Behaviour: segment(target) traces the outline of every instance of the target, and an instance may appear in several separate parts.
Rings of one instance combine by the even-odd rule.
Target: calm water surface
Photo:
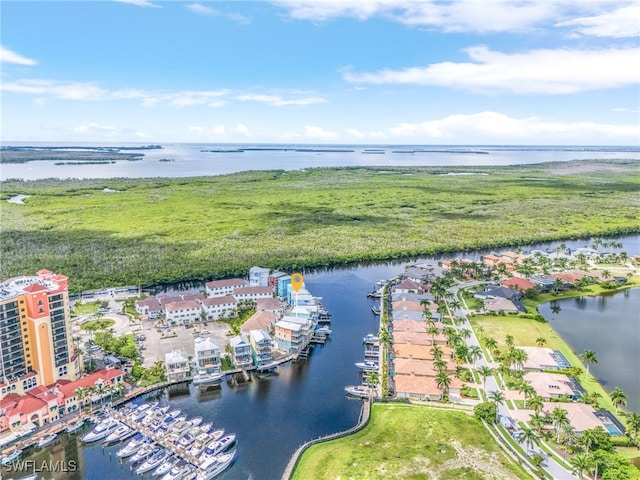
[[[136,161],[123,161],[102,165],[57,165],[52,161],[37,161],[18,164],[3,164],[0,170],[0,179],[17,178],[28,180],[47,178],[184,177],[216,175],[249,170],[281,169],[290,170],[315,167],[369,166],[481,166],[525,164],[580,159],[640,159],[640,149],[636,147],[597,147],[579,146],[573,147],[541,146],[435,146],[335,145],[226,145],[204,144],[163,144],[160,150],[145,150],[143,159]],[[230,152],[218,153],[202,152],[200,150],[248,148],[275,148],[275,150],[252,150],[239,153]],[[354,152],[295,151],[296,148],[323,150],[336,149],[348,149]],[[383,149],[385,154],[369,154],[363,153],[368,148]],[[400,151],[409,152],[415,149],[422,149],[427,151],[412,153],[393,153]],[[100,144],[100,146],[131,146],[131,144]],[[35,145],[34,143],[14,142],[9,145]],[[57,146],[50,142],[40,146]],[[173,160],[160,162],[160,158]],[[94,147],[98,144],[86,144]],[[486,152],[481,154],[471,152]]]
[[[583,297],[561,300],[539,306],[540,312],[554,329],[578,355],[589,349],[596,353],[598,363],[590,365],[590,370],[608,392],[617,387],[621,387],[628,397],[627,407],[632,411],[640,412],[640,288],[635,288],[612,294],[593,297]]]

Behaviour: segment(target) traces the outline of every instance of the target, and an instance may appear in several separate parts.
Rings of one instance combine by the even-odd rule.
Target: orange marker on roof
[[[300,273],[293,273],[291,276],[291,283],[292,287],[296,293],[299,291],[302,286],[304,282],[303,275]]]

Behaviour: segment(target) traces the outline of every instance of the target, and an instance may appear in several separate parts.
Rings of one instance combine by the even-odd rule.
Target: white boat
[[[161,449],[153,443],[143,445],[131,458],[129,463],[134,464],[141,462],[158,452]]]
[[[122,425],[119,426],[105,438],[104,443],[106,444],[113,443],[124,440],[135,433],[129,426],[120,424]]]
[[[8,465],[17,460],[22,455],[23,451],[19,449],[16,449],[1,458],[0,463],[4,466]]]
[[[207,373],[206,370],[199,370],[197,374],[193,376],[192,380],[194,385],[213,385],[221,383],[223,376],[224,378],[224,373],[220,372],[221,373]]]
[[[355,366],[363,370],[368,371],[373,371],[378,369],[378,365],[376,362],[370,361],[366,361],[364,362],[359,362],[355,364]]]
[[[195,439],[195,437],[189,433],[187,433],[183,435],[177,440],[176,444],[183,448],[187,449],[188,448],[194,443]]]
[[[345,387],[345,392],[349,395],[360,398],[368,398],[370,395],[370,388],[362,385],[356,386],[349,386]]]
[[[116,452],[116,456],[120,458],[126,458],[134,454],[142,445],[148,441],[147,437],[141,433],[137,433],[127,444]]]
[[[196,417],[195,417],[188,422],[192,423],[190,424],[195,427],[200,425],[204,419],[200,416]]]
[[[169,454],[166,450],[162,449],[157,452],[151,456],[146,459],[136,470],[136,474],[141,475],[157,467],[168,458]]]
[[[332,330],[326,327],[318,327],[317,329],[316,327],[315,333],[325,335],[330,335],[332,332]]]
[[[171,470],[162,477],[161,476],[162,480],[180,480],[186,476],[193,468],[193,466],[184,460],[179,460],[171,469]]]
[[[67,425],[65,429],[65,432],[70,433],[74,433],[80,430],[84,425],[84,420],[80,420],[75,423]]]
[[[50,433],[45,435],[39,439],[36,445],[38,447],[44,447],[54,442],[57,436],[57,433]]]
[[[207,423],[203,424],[202,424],[199,426],[201,433],[208,433],[212,430],[213,426],[214,425],[210,422]]]
[[[194,457],[198,457],[204,450],[206,446],[212,439],[209,433],[200,433],[195,439],[192,445],[189,447],[188,454]]]
[[[95,442],[96,441],[101,440],[110,434],[114,430],[121,424],[113,418],[107,418],[100,422],[92,431],[87,433],[81,437],[81,441],[85,443]]]
[[[168,473],[176,464],[180,460],[174,456],[170,456],[153,471],[152,476],[157,477],[161,477]]]
[[[234,459],[236,454],[236,451],[225,454],[219,455],[205,462],[200,468],[197,476],[197,480],[211,480],[219,475],[230,466]]]
[[[235,434],[231,433],[223,437],[219,440],[213,440],[208,443],[203,452],[201,456],[201,464],[203,464],[208,460],[212,458],[231,447],[235,442],[236,438]]]

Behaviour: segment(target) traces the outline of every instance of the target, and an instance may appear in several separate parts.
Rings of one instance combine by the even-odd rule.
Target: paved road
[[[542,467],[549,476],[555,480],[571,480],[578,479],[573,474],[544,452],[536,445],[534,445],[529,450],[525,442],[516,440],[525,452],[528,450],[533,453],[539,453],[546,459]],[[458,309],[453,312],[455,316],[460,317],[464,319],[460,326],[468,329],[472,332],[471,337],[466,341],[469,346],[475,345],[480,347],[480,343],[473,330],[467,316],[468,311],[464,309]],[[484,390],[488,394],[493,391],[502,391],[495,376],[486,377]],[[511,418],[511,412],[505,404],[498,404],[498,415],[504,418]],[[450,290],[457,298],[457,294],[460,289],[486,282],[471,282],[452,287]],[[475,363],[477,368],[484,366],[493,367],[484,356]]]

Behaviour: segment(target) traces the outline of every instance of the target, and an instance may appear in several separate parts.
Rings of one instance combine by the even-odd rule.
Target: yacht
[[[193,376],[192,381],[194,385],[206,386],[209,385],[216,385],[221,383],[225,373],[220,372],[218,373],[207,373],[206,370],[199,370],[197,374]]]
[[[376,362],[370,361],[367,361],[363,362],[359,362],[355,364],[355,366],[365,371],[374,371],[378,369],[378,365]]]
[[[205,462],[200,468],[197,476],[197,480],[211,480],[219,475],[230,466],[234,459],[236,454],[236,451],[220,455],[219,455]]]
[[[169,453],[165,450],[161,449],[154,454],[147,458],[136,470],[136,475],[141,475],[157,467],[169,457]]]
[[[159,477],[163,476],[169,472],[175,466],[179,459],[173,456],[166,459],[151,475],[155,477]]]
[[[204,451],[201,456],[202,456],[202,463],[204,463],[208,460],[212,458],[231,447],[234,443],[236,439],[236,435],[232,433],[223,437],[219,440],[213,440],[209,442],[206,446]]]
[[[184,460],[180,460],[171,468],[172,469],[161,478],[163,480],[181,480],[193,470],[193,466]]]
[[[23,451],[19,449],[15,449],[10,453],[2,457],[1,456],[0,463],[4,466],[9,465],[13,462],[17,460],[22,455]]]
[[[135,433],[129,426],[121,424],[112,432],[107,436],[103,443],[108,444],[113,443],[127,439]]]
[[[160,447],[157,446],[153,443],[143,445],[131,458],[130,461],[131,464],[136,464],[145,460],[159,451]]]
[[[371,392],[369,387],[362,385],[356,386],[349,386],[345,387],[345,390],[348,395],[359,398],[368,398]]]
[[[38,447],[44,447],[54,442],[57,436],[57,433],[50,433],[45,435],[39,439],[36,445]]]
[[[192,426],[196,427],[202,424],[203,418],[200,416],[196,417],[195,417],[188,422],[190,422]]]
[[[137,433],[127,444],[116,452],[116,456],[120,458],[125,458],[130,456],[134,454],[142,445],[148,441],[147,437],[141,433]]]
[[[118,421],[112,418],[106,418],[99,423],[92,431],[87,433],[81,437],[81,441],[85,443],[93,442],[104,439],[106,437],[115,429],[121,424]]]
[[[65,428],[65,432],[70,433],[74,433],[80,430],[84,425],[84,420],[80,420],[75,423],[67,425]]]

